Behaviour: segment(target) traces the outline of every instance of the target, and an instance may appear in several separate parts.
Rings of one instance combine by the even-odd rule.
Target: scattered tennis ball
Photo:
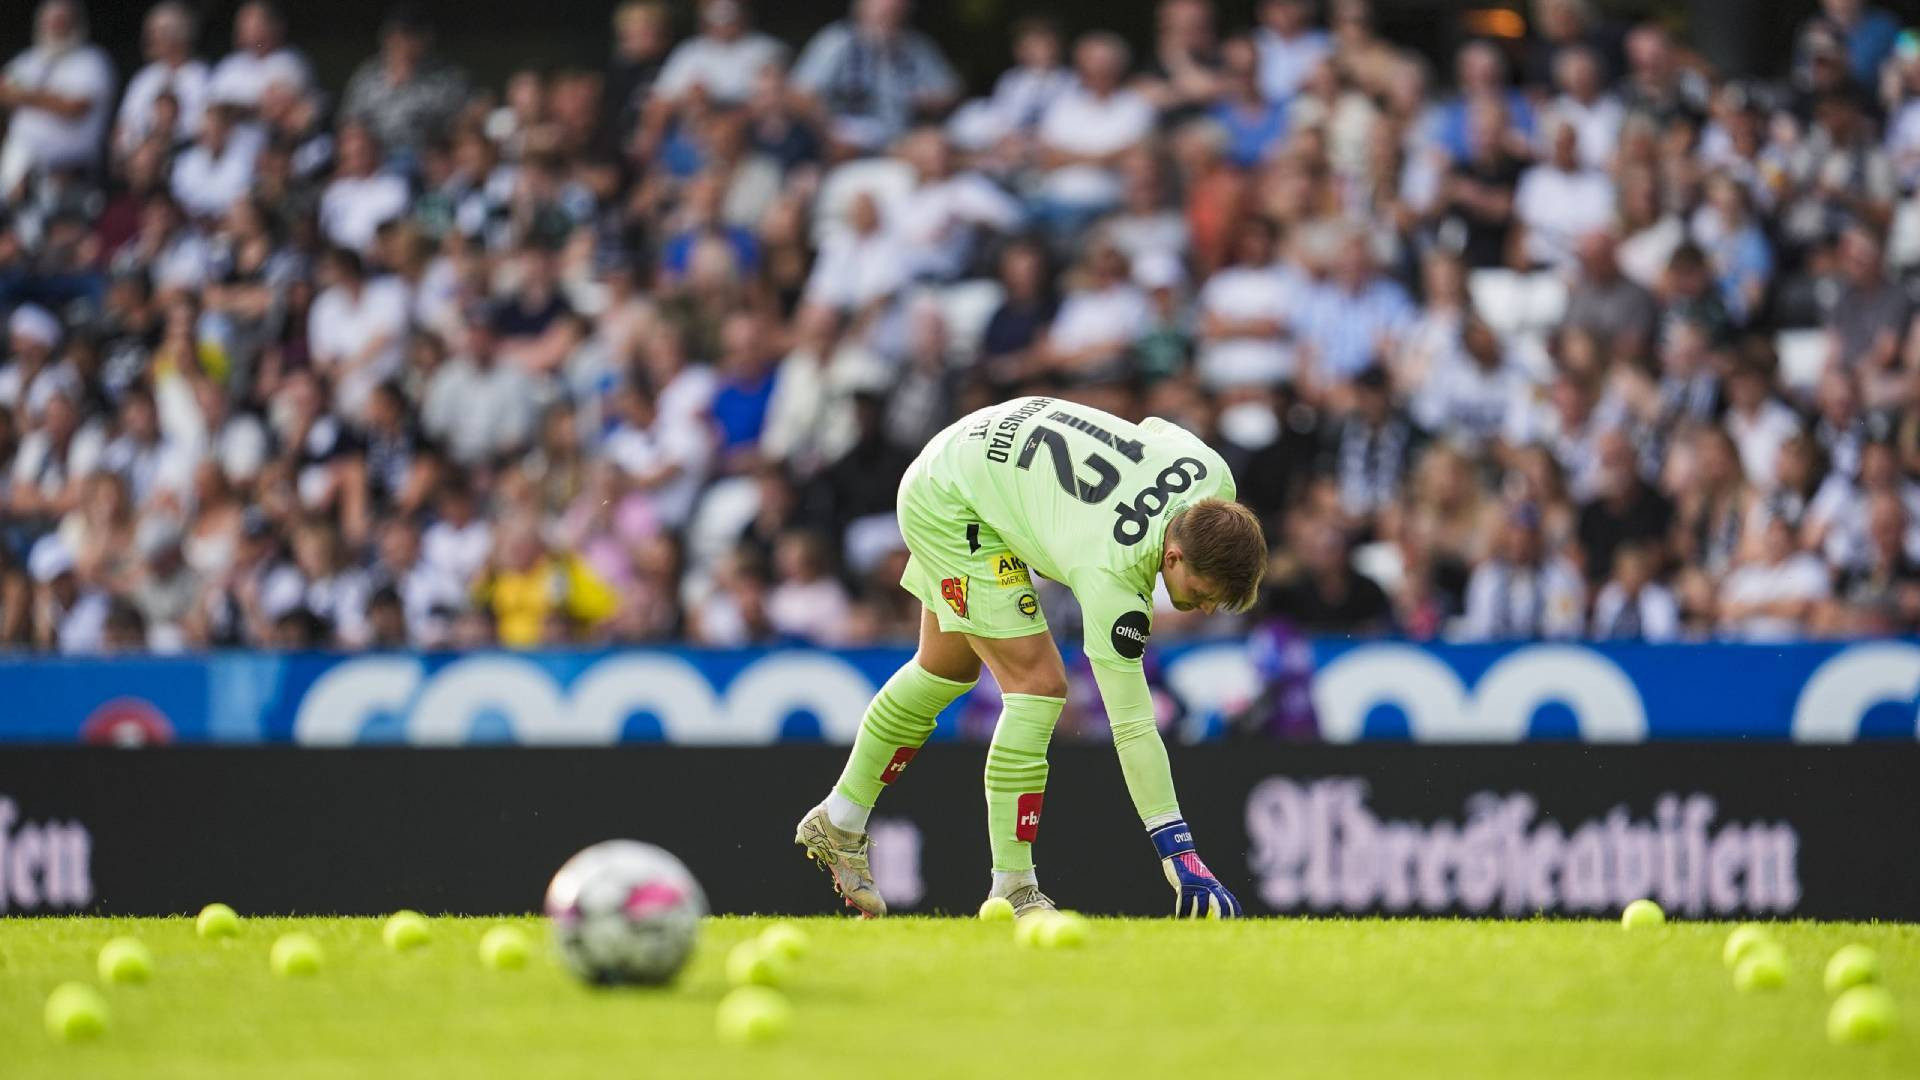
[[[1897,1012],[1892,995],[1877,985],[1860,985],[1845,990],[1830,1007],[1827,1023],[1827,1033],[1831,1041],[1842,1044],[1860,1043],[1876,1041],[1889,1035],[1895,1026]]]
[[[979,907],[978,916],[983,922],[1012,922],[1015,918],[1014,908],[1008,899],[996,896],[987,898]]]
[[[787,999],[775,990],[762,986],[743,986],[731,991],[721,1001],[717,1011],[716,1028],[721,1038],[731,1042],[747,1044],[769,1041],[786,1033],[792,1026],[792,1009]]]
[[[97,1037],[105,1033],[109,1014],[106,1001],[93,987],[79,982],[68,982],[56,987],[48,997],[44,1012],[44,1022],[50,1036],[60,1042],[75,1042]]]
[[[1770,942],[1772,938],[1763,926],[1753,923],[1748,923],[1738,926],[1728,934],[1722,953],[1723,962],[1728,969],[1734,969],[1752,948],[1760,944]]]
[[[224,903],[215,902],[205,905],[196,918],[196,931],[201,938],[218,939],[236,936],[239,932],[240,924],[239,918],[233,908]]]
[[[1038,929],[1039,945],[1044,948],[1076,948],[1085,944],[1089,933],[1089,924],[1085,918],[1073,912],[1061,911],[1044,921]]]
[[[385,923],[382,936],[387,948],[397,952],[404,952],[427,944],[430,937],[430,928],[427,919],[418,912],[404,909],[394,913]]]
[[[487,967],[499,970],[517,970],[525,967],[530,957],[531,949],[527,936],[519,929],[513,926],[501,925],[490,928],[482,937],[479,944],[481,962]]]
[[[771,925],[761,933],[759,940],[763,949],[790,963],[804,957],[810,946],[810,941],[803,930],[790,922],[781,922]]]
[[[1751,992],[1777,989],[1785,984],[1787,973],[1786,958],[1783,950],[1777,945],[1770,942],[1764,942],[1752,948],[1736,967],[1734,973],[1734,986],[1742,992]]]
[[[765,948],[759,940],[748,940],[737,945],[727,954],[726,971],[729,983],[736,987],[749,986],[773,987],[779,984],[786,975],[786,965],[781,955]]]
[[[296,976],[310,976],[318,973],[323,963],[323,953],[319,944],[311,935],[303,932],[293,932],[281,935],[270,948],[270,966],[274,973],[283,977]]]
[[[1837,995],[1853,987],[1877,982],[1880,974],[1879,956],[1870,948],[1860,944],[1849,944],[1842,947],[1833,954],[1826,966],[1824,974],[1824,983],[1828,994]]]
[[[1647,929],[1662,926],[1666,921],[1664,911],[1657,903],[1649,899],[1637,899],[1626,905],[1621,917],[1622,926],[1629,930]]]
[[[1048,910],[1038,912],[1019,918],[1015,925],[1015,939],[1017,944],[1027,947],[1045,947],[1043,936],[1049,923],[1058,917],[1056,912]]]
[[[111,939],[102,946],[97,958],[97,970],[102,981],[108,983],[145,983],[152,975],[153,957],[147,946],[136,938],[123,936]]]

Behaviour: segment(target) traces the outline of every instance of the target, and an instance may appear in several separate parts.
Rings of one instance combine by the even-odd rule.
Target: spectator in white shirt
[[[191,217],[205,219],[220,218],[251,189],[259,143],[258,136],[248,129],[237,127],[233,107],[217,102],[205,110],[203,121],[192,145],[175,159],[171,182],[174,198]]]
[[[910,277],[949,281],[962,277],[971,265],[981,230],[1008,234],[1020,224],[1023,210],[1014,198],[989,179],[975,171],[956,172],[952,147],[938,127],[920,127],[905,140],[898,154],[914,167],[918,184],[890,210],[890,231],[898,243]]]
[[[11,198],[26,178],[56,171],[93,169],[97,162],[113,105],[114,69],[105,52],[88,43],[85,16],[77,0],[43,0],[34,16],[34,44],[0,69],[0,112],[7,116],[5,143],[0,143],[0,202]]]
[[[766,597],[766,615],[774,631],[820,647],[842,644],[849,633],[852,608],[845,589],[828,570],[826,548],[819,534],[799,532],[780,537],[773,556],[779,580]]]
[[[129,153],[154,132],[155,101],[163,94],[170,95],[178,106],[173,140],[190,139],[198,130],[207,100],[210,75],[208,66],[192,54],[198,24],[191,10],[177,0],[165,0],[148,10],[143,27],[143,51],[149,62],[133,75],[122,99],[115,124],[114,151],[121,156]]]
[[[1036,350],[1044,364],[1068,376],[1113,374],[1119,370],[1130,347],[1150,325],[1151,308],[1146,293],[1130,279],[1128,261],[1111,243],[1096,239],[1089,252],[1078,285],[1067,293],[1047,332],[1044,343]]]
[[[1744,359],[1735,366],[1727,385],[1728,409],[1724,424],[1739,450],[1741,462],[1749,484],[1761,492],[1773,491],[1778,483],[1774,468],[1781,445],[1801,430],[1800,419],[1795,412],[1772,396],[1769,372],[1750,359]]]
[[[1567,124],[1576,131],[1580,164],[1586,168],[1603,170],[1610,167],[1626,114],[1619,100],[1605,91],[1600,63],[1592,51],[1584,46],[1562,50],[1553,62],[1556,86],[1560,92],[1547,107],[1548,131],[1557,123]]]
[[[856,193],[849,206],[845,227],[830,232],[823,241],[804,290],[804,300],[856,317],[874,312],[907,282],[908,263],[901,245],[883,225],[877,200],[869,192]]]
[[[703,0],[699,5],[700,32],[676,45],[668,56],[651,90],[653,101],[663,108],[679,105],[687,95],[697,92],[714,104],[738,104],[746,102],[762,69],[783,59],[786,47],[772,37],[751,30],[747,5],[741,0]]]
[[[1590,633],[1593,639],[1662,642],[1677,639],[1680,631],[1680,611],[1674,594],[1653,576],[1657,566],[1656,551],[1647,544],[1630,543],[1620,546],[1615,553],[1612,575],[1596,598]]]
[[[1260,58],[1260,88],[1269,100],[1283,103],[1292,98],[1313,68],[1332,52],[1332,44],[1326,32],[1312,26],[1313,6],[1311,0],[1262,0],[1259,9],[1260,28],[1254,35]]]
[[[468,327],[465,348],[438,368],[427,384],[421,407],[423,427],[430,436],[441,442],[454,462],[467,467],[482,467],[515,450],[527,448],[535,433],[541,402],[538,385],[521,366],[504,360],[492,329],[478,320]]]
[[[1075,86],[1074,74],[1060,63],[1063,51],[1060,27],[1044,16],[1028,16],[1015,21],[1012,28],[1014,67],[998,76],[991,96],[965,102],[949,121],[948,132],[954,143],[966,151],[985,151],[1011,142],[1015,159],[1023,156],[1027,137],[1034,132],[1048,107]]]
[[[1514,197],[1514,218],[1524,229],[1521,251],[1528,264],[1572,273],[1578,269],[1576,248],[1579,238],[1610,226],[1615,210],[1614,184],[1607,174],[1583,165],[1579,156],[1579,133],[1565,121],[1548,124],[1550,157],[1522,173]]]
[[[1514,417],[1531,405],[1533,384],[1524,371],[1509,357],[1507,348],[1485,323],[1474,316],[1460,331],[1460,347],[1441,354],[1415,393],[1411,404],[1414,419],[1429,431],[1480,452],[1495,447],[1514,422]]]
[[[217,64],[210,77],[208,92],[210,100],[228,103],[249,111],[258,109],[269,85],[283,83],[297,94],[305,94],[311,84],[311,72],[306,60],[299,52],[285,45],[285,19],[279,7],[268,0],[250,0],[235,11],[233,34],[235,50]]]
[[[455,470],[441,486],[435,507],[435,520],[422,533],[420,543],[420,561],[423,566],[452,580],[463,590],[471,587],[486,564],[492,549],[492,527],[489,520],[479,515],[477,501],[462,471]]]
[[[1085,34],[1075,45],[1075,65],[1080,81],[1078,87],[1056,99],[1041,119],[1038,136],[1041,164],[1048,170],[1042,184],[1043,205],[1052,225],[1070,234],[1096,215],[1118,204],[1123,190],[1117,167],[1123,157],[1153,133],[1154,109],[1142,95],[1121,85],[1130,64],[1130,51],[1122,38],[1108,31]]]
[[[411,199],[407,181],[400,176],[380,171],[381,150],[368,127],[351,121],[341,127],[338,137],[338,169],[322,194],[319,207],[320,226],[327,241],[365,255],[370,252],[379,226],[404,215]]]
[[[1769,512],[1767,525],[1752,543],[1754,550],[1749,560],[1729,574],[1721,586],[1718,616],[1721,633],[1728,638],[1757,642],[1789,641],[1804,634],[1818,605],[1831,594],[1831,576],[1828,568],[1817,556],[1798,549],[1793,521],[1784,512]]]
[[[1199,334],[1198,372],[1203,382],[1218,393],[1244,387],[1273,387],[1291,380],[1296,372],[1290,324],[1304,285],[1297,272],[1274,263],[1275,233],[1273,224],[1265,218],[1248,216],[1235,239],[1234,261],[1211,276],[1198,294]]]
[[[340,248],[330,251],[323,262],[321,279],[326,286],[313,302],[308,318],[309,349],[314,367],[329,374],[338,407],[344,416],[358,420],[373,387],[397,375],[402,365],[408,321],[407,290],[395,277],[368,281],[360,257],[351,250]]]

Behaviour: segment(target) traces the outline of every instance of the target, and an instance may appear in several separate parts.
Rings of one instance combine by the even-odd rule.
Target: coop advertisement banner
[[[699,748],[632,746],[597,749],[418,749],[176,748],[136,754],[97,748],[26,748],[0,756],[0,914],[81,911],[121,914],[189,913],[216,897],[246,912],[377,914],[400,908],[480,914],[537,910],[549,876],[577,849],[622,836],[663,844],[687,863],[720,913],[837,911],[827,879],[793,847],[794,826],[837,777],[845,755],[835,747]],[[1184,812],[1206,861],[1254,914],[1613,918],[1629,900],[1652,896],[1675,918],[1920,919],[1920,862],[1909,857],[1920,828],[1920,746],[1713,745],[1444,747],[1380,744],[1347,747],[1259,743],[1175,749],[1171,756]],[[886,791],[871,822],[875,879],[893,908],[909,912],[972,912],[986,893],[990,861],[981,789],[984,747],[958,742],[925,748]],[[1172,900],[1109,747],[1055,747],[1034,849],[1043,885],[1061,904],[1095,913],[1160,914]]]
[[[639,649],[593,652],[326,655],[226,654],[183,658],[0,659],[0,742],[115,745],[199,744],[592,746],[625,743],[733,746],[850,741],[871,694],[911,653],[897,648],[834,651],[789,648],[752,650]],[[1905,640],[1791,645],[1445,645],[1300,639],[1264,626],[1244,640],[1170,644],[1146,654],[1164,722],[1178,743],[1240,737],[1332,742],[1509,743],[1568,740],[1601,743],[1735,739],[1811,743],[1915,738],[1920,692],[1920,643]],[[1105,731],[1089,670],[1069,647],[1072,694],[1060,738],[1100,740]],[[935,739],[985,739],[999,708],[990,679],[944,714]]]

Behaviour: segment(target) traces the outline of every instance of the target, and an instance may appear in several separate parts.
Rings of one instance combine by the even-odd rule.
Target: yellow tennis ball
[[[729,982],[736,987],[753,985],[769,987],[778,985],[786,975],[786,964],[781,955],[765,948],[759,940],[748,940],[737,945],[727,954],[726,971]]]
[[[1629,930],[1639,930],[1660,927],[1666,922],[1664,911],[1657,903],[1649,899],[1637,899],[1626,905],[1621,918],[1622,926]]]
[[[759,941],[764,950],[790,963],[804,957],[810,946],[809,938],[799,927],[789,922],[779,922],[768,927],[760,934]]]
[[[1777,989],[1784,985],[1787,977],[1787,967],[1784,951],[1773,943],[1763,943],[1750,950],[1735,968],[1734,983],[1738,991],[1747,992]]]
[[[1073,912],[1059,911],[1044,922],[1038,929],[1039,943],[1042,948],[1076,948],[1085,944],[1089,931],[1089,924],[1085,918]]]
[[[123,936],[111,939],[102,946],[97,958],[97,970],[102,981],[108,983],[145,983],[152,975],[153,957],[147,946],[136,938]]]
[[[318,973],[323,965],[324,954],[318,942],[309,934],[302,932],[292,932],[283,935],[274,942],[270,950],[270,966],[274,973],[283,977],[298,976],[310,976]]]
[[[1004,897],[995,896],[987,899],[980,905],[978,916],[983,922],[1012,922],[1015,918],[1014,908],[1009,900]]]
[[[383,928],[383,941],[390,950],[404,952],[427,944],[430,937],[430,927],[426,918],[416,911],[402,909],[390,916]]]
[[[105,1033],[110,1013],[105,999],[91,986],[77,982],[67,982],[55,988],[46,1001],[44,1012],[45,1027],[51,1037],[60,1042],[75,1042],[95,1038]]]
[[[1860,944],[1849,944],[1842,947],[1833,954],[1824,970],[1824,985],[1829,994],[1837,995],[1855,986],[1877,982],[1880,974],[1880,967],[1877,955],[1871,948]]]
[[[487,967],[498,970],[516,970],[525,967],[530,957],[531,947],[527,936],[517,927],[502,925],[490,928],[482,937],[479,944],[481,962]]]
[[[1727,937],[1722,954],[1723,962],[1728,969],[1734,969],[1754,946],[1772,941],[1768,931],[1760,924],[1748,923],[1736,927]]]
[[[777,991],[764,986],[743,986],[731,991],[721,1001],[716,1013],[716,1029],[721,1038],[731,1042],[746,1044],[765,1042],[783,1036],[792,1027],[792,1009],[787,999]]]
[[[240,920],[233,908],[224,903],[215,902],[205,905],[196,918],[196,932],[201,938],[216,939],[236,936],[240,929]]]
[[[1860,985],[1845,990],[1830,1008],[1827,1024],[1827,1033],[1832,1042],[1844,1044],[1878,1041],[1891,1033],[1896,1024],[1897,1012],[1893,998],[1884,988],[1874,985]]]

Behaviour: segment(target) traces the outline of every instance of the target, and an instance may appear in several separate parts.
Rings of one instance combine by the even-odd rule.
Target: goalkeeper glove
[[[1176,892],[1176,918],[1222,918],[1243,916],[1243,910],[1237,899],[1217,879],[1197,855],[1190,828],[1182,819],[1150,831],[1150,837],[1162,860],[1165,876]]]

